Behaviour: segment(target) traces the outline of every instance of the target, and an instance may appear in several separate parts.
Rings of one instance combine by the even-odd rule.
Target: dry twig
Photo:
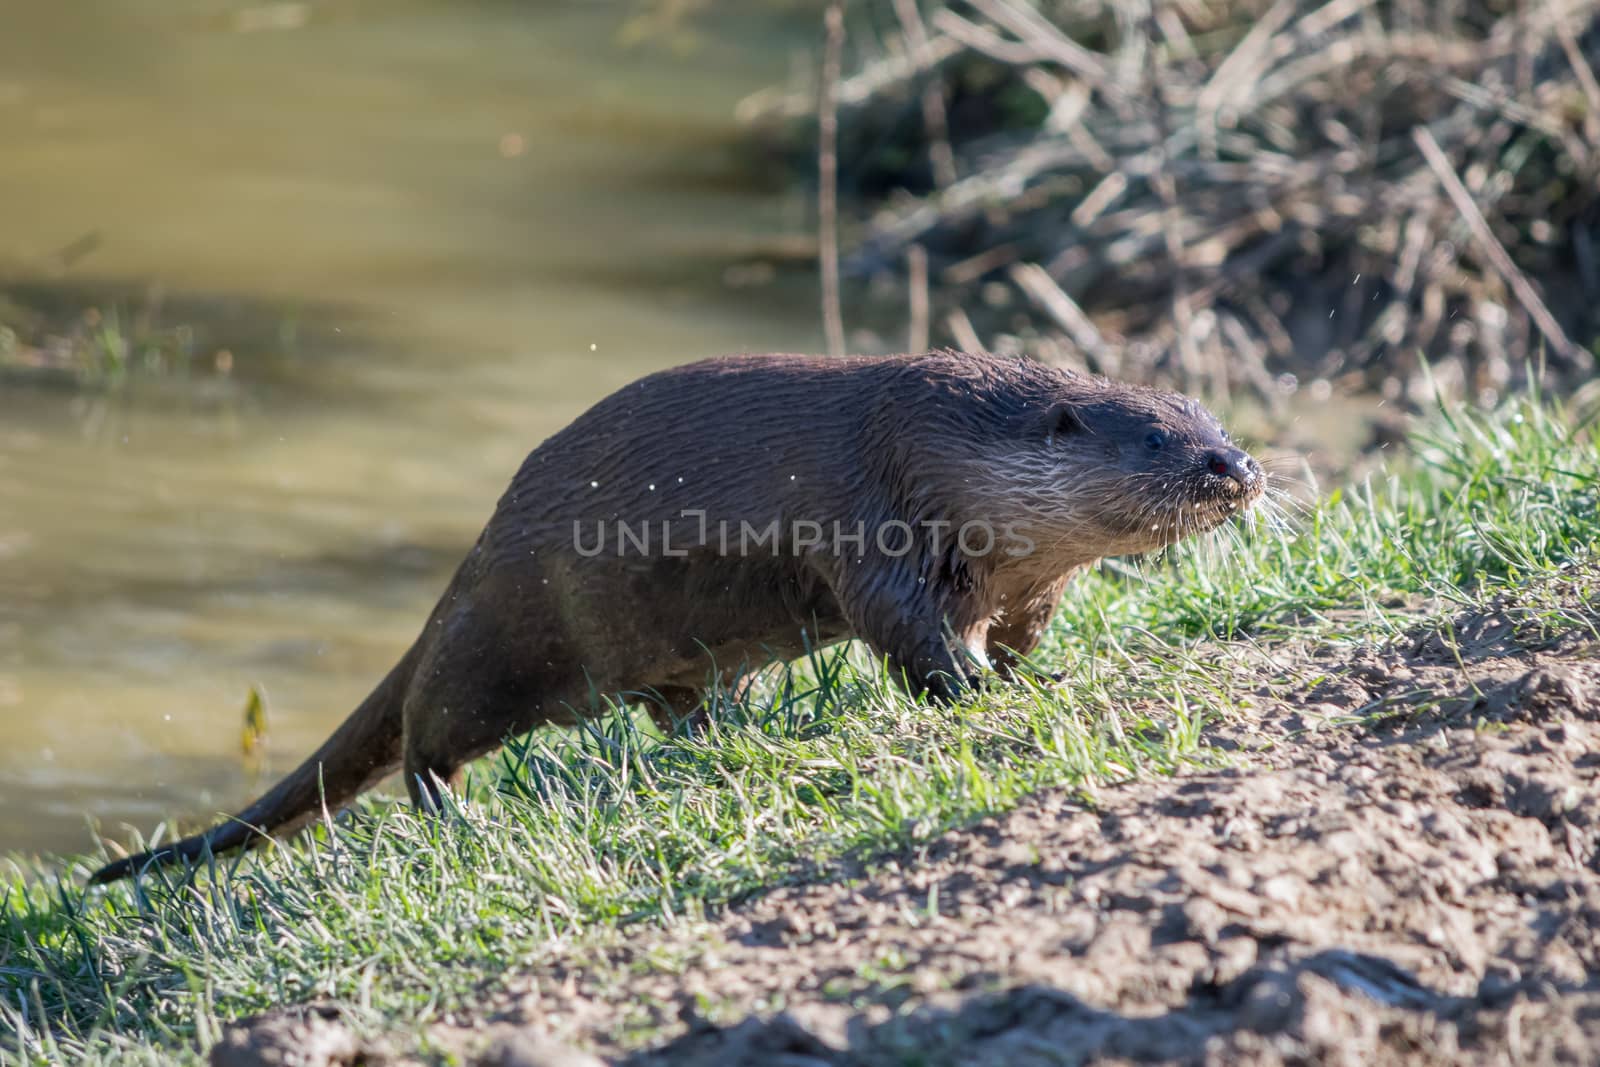
[[[925,352],[930,344],[928,269],[926,251],[919,245],[912,244],[907,251],[909,299],[909,317],[908,352]]]
[[[1590,356],[1572,343],[1525,275],[1515,264],[1493,232],[1434,137],[1424,125],[1412,129],[1412,136],[1425,159],[1471,232],[1475,241],[1552,346],[1563,359],[1587,368]]]
[[[836,95],[840,78],[844,32],[842,0],[832,0],[825,12],[825,45],[819,93],[818,183],[819,268],[823,327],[829,355],[838,357],[844,355],[845,345],[841,306],[837,198],[837,122]]]
[[[930,76],[933,71],[932,56],[925,25],[915,0],[893,0],[909,52],[913,55],[924,78],[921,101],[925,130],[929,143],[928,153],[935,183],[939,188],[953,183],[957,176],[954,154],[949,141],[947,118],[942,84]]]

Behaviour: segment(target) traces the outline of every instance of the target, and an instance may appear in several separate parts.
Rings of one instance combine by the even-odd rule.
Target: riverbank
[[[1414,444],[1414,457],[1384,476],[1131,572],[1103,567],[1076,587],[1037,660],[1066,678],[978,696],[951,709],[918,706],[850,652],[818,656],[726,709],[705,739],[660,737],[627,719],[537,734],[477,768],[469,794],[440,821],[380,800],[286,848],[243,861],[223,860],[193,881],[163,876],[86,895],[77,886],[94,857],[68,860],[61,870],[9,863],[0,933],[0,1015],[11,1054],[36,1062],[198,1062],[231,1020],[295,1004],[322,1003],[349,1041],[440,1063],[468,1056],[492,1022],[535,1026],[618,1059],[665,1048],[668,1062],[729,1062],[717,1036],[747,1018],[766,1019],[793,1003],[833,1005],[803,1046],[829,1062],[884,1062],[876,1050],[908,1041],[932,1055],[932,1031],[902,1023],[1027,1018],[1045,972],[981,957],[952,971],[924,943],[918,912],[953,927],[955,945],[994,904],[963,918],[963,900],[1054,908],[1087,924],[1077,937],[1030,942],[1069,971],[1094,949],[1101,921],[1134,924],[1116,938],[1175,945],[1153,971],[1142,950],[1123,954],[1129,974],[1167,974],[1142,994],[1114,983],[1098,998],[1065,984],[1045,996],[1042,1016],[1057,1021],[1166,1001],[1189,1012],[1181,976],[1252,938],[1262,970],[1217,970],[1216,986],[1251,971],[1239,997],[1206,1004],[1237,1015],[1228,1033],[1290,1042],[1307,1015],[1264,1008],[1290,986],[1334,1014],[1348,993],[1375,983],[1407,1019],[1456,1026],[1437,998],[1465,996],[1467,982],[1516,999],[1544,974],[1497,934],[1451,950],[1454,934],[1430,943],[1424,919],[1453,913],[1450,894],[1504,895],[1554,922],[1591,897],[1593,764],[1573,756],[1594,714],[1592,676],[1599,592],[1587,559],[1600,531],[1600,458],[1592,436],[1534,398],[1513,400],[1491,416],[1438,412]],[[1376,874],[1420,925],[1413,935],[1392,923],[1382,897],[1350,894],[1338,915],[1300,906],[1310,888],[1267,879],[1211,881],[1188,876],[1149,897],[1094,873],[1100,849],[1134,864],[1144,847],[1114,834],[1090,848],[1067,839],[1118,819],[1149,819],[1149,840],[1198,841],[1226,827],[1196,830],[1195,811],[1234,811],[1250,827],[1319,773],[1326,799],[1303,794],[1303,809],[1366,811],[1363,791],[1415,765],[1432,803],[1455,802],[1500,814],[1463,813],[1448,839],[1464,850],[1528,834],[1531,868],[1445,862],[1451,885],[1429,891]],[[1392,840],[1359,835],[1347,845],[1332,821],[1306,824],[1306,835],[1267,834],[1264,855],[1304,862],[1288,845],[1364,870],[1365,848],[1409,852],[1437,822],[1384,819]],[[1526,769],[1494,762],[1475,793],[1448,792],[1449,761],[1477,760],[1481,738],[1500,738]],[[1596,945],[1579,937],[1540,1004],[1600,969]],[[695,932],[812,947],[779,956],[721,954]],[[751,1022],[737,1038],[767,1049],[792,1027]],[[809,955],[838,943],[835,974]],[[1242,933],[1233,912],[1256,916]]]

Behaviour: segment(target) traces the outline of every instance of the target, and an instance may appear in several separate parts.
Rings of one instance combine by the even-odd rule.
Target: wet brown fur
[[[972,681],[986,662],[1005,675],[1037,645],[1069,578],[1102,557],[1150,551],[1217,524],[1261,493],[1260,468],[1230,445],[1212,415],[1182,396],[1071,374],[1025,359],[945,352],[920,356],[832,360],[799,356],[743,356],[701,362],[649,375],[602,400],[529,454],[407,654],[329,740],[281,783],[226,824],[205,833],[106,865],[91,881],[108,882],[156,863],[201,857],[291,833],[326,810],[336,810],[400,766],[414,803],[430,807],[466,763],[515,734],[592,713],[601,697],[642,693],[663,725],[695,714],[708,682],[732,683],[743,671],[849,637],[863,638],[914,691],[946,698]],[[952,532],[971,519],[1019,531],[1034,545],[1029,553],[963,552]],[[579,552],[617,521],[671,532],[669,556],[656,538],[649,551]],[[765,530],[777,520],[783,544],[724,554],[718,531]],[[921,531],[912,551],[896,557],[878,549],[871,532],[892,519]],[[822,546],[799,546],[792,535],[796,521],[817,522],[826,533]],[[1223,454],[1239,464],[1232,479],[1206,470],[1207,458]],[[867,543],[830,540],[835,520],[847,534],[864,524]],[[927,522],[951,524],[937,545]]]

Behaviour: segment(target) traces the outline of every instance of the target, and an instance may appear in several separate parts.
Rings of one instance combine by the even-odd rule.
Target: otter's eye
[[[1159,451],[1164,448],[1167,442],[1167,437],[1162,431],[1152,431],[1145,439],[1146,446],[1151,452]]]

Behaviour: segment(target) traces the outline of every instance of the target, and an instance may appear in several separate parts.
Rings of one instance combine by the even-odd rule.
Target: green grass
[[[61,330],[48,331],[37,316],[18,309],[0,297],[0,370],[8,369],[43,380],[61,379],[89,389],[116,390],[137,380],[187,378],[197,365],[196,338],[189,326],[157,327],[140,315],[131,315],[115,305],[105,311],[91,308]],[[226,357],[230,369],[232,356]]]
[[[1219,649],[1291,635],[1338,641],[1370,640],[1586,556],[1600,531],[1600,454],[1587,431],[1538,397],[1518,399],[1493,416],[1439,413],[1402,471],[1333,493],[1290,519],[1282,511],[1162,561],[1103,569],[1076,584],[1037,661],[1067,674],[1065,685],[1025,684],[986,692],[952,708],[922,707],[883,683],[857,649],[828,651],[792,668],[745,703],[729,705],[706,737],[660,739],[620,713],[571,732],[540,731],[479,768],[465,800],[440,819],[418,819],[398,803],[370,802],[338,826],[247,861],[224,860],[194,881],[157,877],[87,895],[77,887],[92,858],[69,862],[63,873],[15,863],[0,881],[0,1054],[22,1062],[194,1062],[227,1018],[322,995],[346,1001],[365,1026],[411,1031],[446,1012],[478,1003],[494,978],[621,921],[682,916],[850,855],[891,848],[1013,804],[1038,788],[1113,782],[1216,758],[1203,744],[1206,722],[1239,714],[1248,691]]]

